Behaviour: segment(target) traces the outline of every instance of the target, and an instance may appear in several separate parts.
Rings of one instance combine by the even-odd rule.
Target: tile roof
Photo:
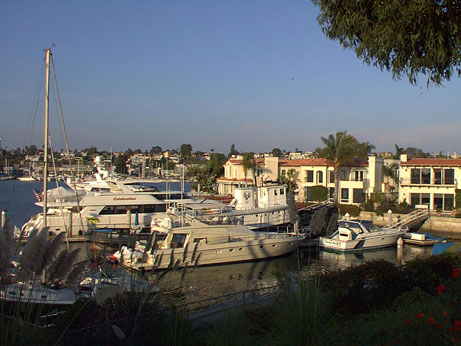
[[[324,158],[315,158],[311,159],[305,159],[283,160],[279,160],[279,166],[297,167],[306,166],[333,166],[333,162]],[[355,167],[368,167],[368,159],[356,159],[352,162],[348,163],[342,165],[342,166]]]
[[[427,158],[412,158],[405,162],[400,162],[401,167],[402,166],[461,166],[461,159],[449,159]]]
[[[333,166],[333,162],[324,158],[313,158],[311,159],[279,159],[278,162],[279,166],[293,167],[310,166],[329,166],[329,167]],[[354,159],[354,161],[341,166],[358,167],[368,167],[368,159]],[[258,166],[264,166],[265,162],[265,158],[256,158],[255,161]],[[243,164],[243,160],[239,159],[229,159],[227,162],[234,164]]]

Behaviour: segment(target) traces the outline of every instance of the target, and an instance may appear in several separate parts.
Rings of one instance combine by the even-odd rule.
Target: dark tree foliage
[[[180,156],[185,159],[189,160],[191,158],[192,152],[192,145],[190,144],[182,144],[180,148]]]
[[[445,80],[450,80],[454,71],[461,76],[461,2],[457,0],[402,0],[388,1],[366,0],[312,0],[320,9],[320,13],[317,19],[324,33],[332,40],[338,40],[343,47],[354,50],[358,58],[362,60],[367,64],[392,72],[393,78],[398,79],[405,75],[412,84],[416,84],[418,75],[422,74],[427,76],[427,84],[439,85]]]
[[[282,152],[281,151],[279,148],[276,148],[272,149],[272,155],[275,157],[281,157]]]

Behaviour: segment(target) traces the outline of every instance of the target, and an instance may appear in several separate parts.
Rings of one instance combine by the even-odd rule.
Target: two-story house
[[[349,204],[360,204],[373,193],[382,191],[382,170],[383,160],[374,156],[369,156],[368,159],[355,160],[348,164],[341,166],[339,172],[339,199],[340,203]],[[312,200],[312,189],[316,186],[322,186],[326,188],[328,197],[333,198],[335,186],[335,181],[334,168],[332,162],[322,158],[316,158],[312,159],[292,160],[280,160],[280,176],[286,175],[290,170],[295,173],[298,187],[297,192],[297,200],[308,201]]]
[[[261,186],[269,182],[276,182],[283,176],[291,175],[297,182],[296,198],[300,201],[312,200],[312,187],[317,186],[323,186],[327,188],[329,197],[333,197],[335,185],[333,164],[324,158],[302,159],[279,159],[278,157],[268,156],[254,160],[255,168],[248,171],[245,178],[243,166],[243,157],[237,156],[229,159],[224,166],[224,177],[218,179],[218,193],[223,194],[233,194],[236,187],[256,184]],[[374,156],[371,156],[364,160],[356,160],[350,164],[342,166],[339,173],[340,202],[348,204],[360,204],[365,197],[375,192],[381,192],[383,179],[382,172],[383,160]]]
[[[419,206],[424,206],[430,210],[438,210],[451,211],[455,206],[455,200],[456,190],[461,188],[461,159],[414,158],[408,159],[407,154],[402,154],[400,162],[399,202],[406,202],[414,207]]]

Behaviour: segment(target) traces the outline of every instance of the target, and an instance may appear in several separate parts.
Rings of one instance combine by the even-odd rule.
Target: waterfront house
[[[399,202],[406,202],[414,207],[422,207],[430,210],[451,211],[455,206],[455,202],[456,190],[461,189],[461,159],[420,158],[416,158],[408,159],[407,154],[402,154],[400,160],[399,198]]]
[[[290,175],[296,180],[297,188],[295,192],[297,201],[312,201],[312,188],[316,186],[322,186],[326,188],[329,197],[333,197],[335,185],[333,164],[327,160],[322,158],[300,159],[281,159],[271,156],[266,156],[262,158],[254,159],[254,169],[250,169],[245,176],[242,156],[233,156],[224,164],[224,177],[217,179],[219,194],[233,194],[236,187],[251,185],[255,183],[259,186],[280,180],[281,177]],[[383,178],[382,172],[383,160],[374,156],[370,156],[365,160],[357,160],[341,167],[339,177],[340,203],[351,204],[361,204],[366,197],[370,197],[372,193],[382,192]]]
[[[382,172],[383,160],[374,156],[370,156],[366,159],[357,159],[340,167],[339,176],[339,202],[345,204],[354,204],[358,205],[370,197],[372,193],[382,192],[382,187],[383,177]],[[323,158],[315,158],[313,159],[289,160],[280,160],[280,176],[286,175],[290,170],[295,174],[297,182],[297,199],[301,201],[312,201],[312,189],[317,186],[324,186],[327,190],[327,198],[333,198],[335,186],[333,163]]]

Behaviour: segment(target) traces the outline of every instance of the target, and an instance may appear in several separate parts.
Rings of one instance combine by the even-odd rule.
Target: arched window
[[[317,171],[317,183],[319,184],[323,183],[323,172],[321,171]]]

